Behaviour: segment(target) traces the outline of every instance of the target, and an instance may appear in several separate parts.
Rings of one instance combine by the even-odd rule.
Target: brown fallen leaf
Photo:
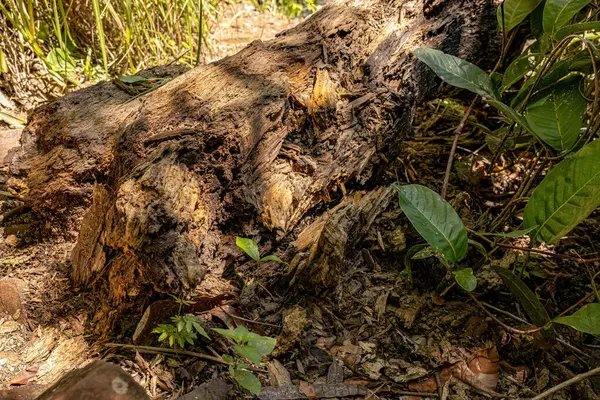
[[[33,380],[36,376],[38,371],[38,365],[35,364],[25,369],[20,371],[17,375],[12,378],[10,382],[10,386],[17,386],[33,384]]]
[[[492,391],[496,388],[499,378],[498,374],[499,368],[499,355],[495,347],[487,349],[481,350],[472,355],[467,361],[458,362],[454,367],[452,371],[454,377],[474,387],[488,392]]]
[[[309,399],[315,399],[316,397],[315,391],[313,385],[307,382],[301,381],[299,387],[300,391]]]

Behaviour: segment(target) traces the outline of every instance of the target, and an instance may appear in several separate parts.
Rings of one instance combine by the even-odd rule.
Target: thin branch
[[[554,253],[547,251],[532,248],[528,248],[502,243],[495,242],[476,232],[468,228],[467,229],[468,231],[479,237],[487,243],[495,246],[500,247],[526,252],[535,253],[551,257],[564,259],[582,263],[587,263],[600,262],[600,258],[586,259],[560,254]]]
[[[111,348],[120,348],[132,350],[142,353],[157,354],[161,353],[191,356],[215,363],[226,365],[233,365],[225,361],[220,357],[211,356],[207,354],[183,350],[171,349],[158,347],[146,346],[140,346],[115,343],[105,343],[104,346]],[[246,369],[256,372],[264,373],[265,371],[261,369],[250,366]]]
[[[529,400],[541,400],[548,397],[556,392],[564,389],[574,384],[584,380],[590,377],[595,375],[600,374],[600,367],[591,370],[585,373],[577,375],[574,377],[557,385],[534,397]]]
[[[445,200],[454,158],[459,139],[462,132],[470,115],[474,108],[480,96],[476,96],[471,103],[469,107],[464,114],[460,122],[455,131],[454,139],[452,145],[448,159],[445,173],[444,180],[441,192],[441,196],[442,200]]]
[[[500,325],[505,329],[513,333],[518,334],[533,334],[545,329],[546,326],[539,327],[534,329],[526,330],[520,330],[512,327],[506,324],[500,320],[498,318],[485,308],[485,307],[472,293],[467,291],[466,292],[477,305],[494,321]]]
[[[281,325],[279,325],[263,322],[253,320],[241,317],[230,313],[222,307],[219,307],[223,312],[234,319],[250,323],[261,325],[273,327],[281,329]]]
[[[193,356],[204,360],[226,365],[231,365],[227,362],[222,359],[223,358],[211,356],[207,354],[189,351],[185,350],[181,350],[148,346],[141,346],[124,344],[114,343],[105,343],[104,346],[111,348],[120,348],[134,350],[140,352],[150,351],[152,352],[172,354]]]

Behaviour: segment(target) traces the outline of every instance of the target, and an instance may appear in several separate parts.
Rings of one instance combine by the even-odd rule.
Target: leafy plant
[[[161,342],[166,341],[170,347],[174,347],[178,346],[183,349],[186,343],[194,345],[198,334],[210,340],[210,338],[202,326],[200,318],[191,314],[181,315],[181,310],[183,306],[193,304],[193,301],[171,295],[179,306],[178,314],[171,318],[172,324],[159,324],[151,332],[160,335],[158,339]]]
[[[243,326],[238,326],[235,330],[214,328],[213,330],[218,333],[233,340],[236,343],[233,349],[235,356],[223,355],[222,359],[232,364],[229,367],[229,372],[232,378],[241,386],[257,396],[260,392],[261,388],[260,380],[248,369],[249,365],[241,361],[245,359],[257,365],[260,365],[263,357],[271,354],[275,347],[277,339],[259,335],[250,331]]]
[[[399,193],[401,208],[415,228],[428,243],[442,254],[448,262],[453,263],[457,262],[464,258],[467,252],[468,240],[466,228],[458,215],[448,203],[443,201],[437,193],[421,185],[408,185],[402,186],[395,184],[391,186]]]
[[[524,220],[526,228],[537,226],[532,237],[535,241],[544,241],[550,244],[555,242],[575,227],[600,205],[600,141],[597,140],[586,145],[572,156],[564,160],[551,170],[540,184],[534,191],[524,211]]]
[[[274,261],[280,263],[287,264],[278,257],[274,255],[268,255],[261,258],[257,243],[253,240],[249,238],[236,237],[236,245],[240,248],[258,264],[262,262]]]
[[[442,80],[454,86],[473,92],[499,112],[504,125],[487,135],[486,142],[495,154],[515,148],[515,144],[525,139],[536,156],[562,160],[548,172],[543,180],[534,190],[524,209],[524,229],[504,234],[476,233],[480,236],[491,235],[509,238],[529,234],[533,244],[544,242],[552,245],[586,218],[600,205],[600,140],[593,140],[600,127],[600,118],[596,108],[598,103],[597,46],[591,40],[598,40],[598,35],[591,36],[588,31],[600,29],[600,21],[594,20],[599,14],[581,12],[591,0],[505,0],[498,10],[498,22],[505,37],[529,17],[533,39],[526,48],[506,69],[501,78],[497,73],[493,76],[467,61],[434,49],[421,48],[413,51],[414,55],[433,70]],[[467,245],[466,232],[461,232],[462,223],[452,208],[433,192],[417,185],[394,186],[400,195],[401,207],[411,222],[426,241],[450,262],[460,261],[465,255]],[[591,304],[566,317],[560,317],[552,321],[537,297],[518,276],[503,268],[496,268],[499,274],[535,325],[545,328],[543,334],[552,335],[552,322],[565,324],[587,333],[597,333],[600,329],[600,303]],[[456,282],[466,290],[471,291],[476,287],[476,280],[470,268],[454,271]],[[527,185],[534,183],[534,176],[527,179]]]

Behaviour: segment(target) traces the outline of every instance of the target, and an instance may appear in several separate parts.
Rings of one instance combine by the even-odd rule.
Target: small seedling
[[[190,305],[195,302],[171,295],[179,305],[179,309],[177,315],[171,318],[172,322],[171,324],[160,324],[152,330],[152,332],[160,335],[158,339],[161,342],[167,340],[170,347],[174,347],[179,346],[182,350],[187,342],[193,346],[197,338],[197,334],[199,334],[210,340],[210,338],[202,326],[200,318],[191,314],[181,315],[181,310],[183,305]]]
[[[244,252],[260,265],[261,262],[273,261],[284,264],[288,264],[282,260],[278,257],[274,255],[268,255],[261,258],[257,243],[253,240],[249,238],[236,237],[236,245],[244,251]]]
[[[224,355],[221,358],[232,365],[229,366],[229,372],[232,378],[242,387],[257,395],[261,392],[261,385],[260,381],[253,373],[248,370],[249,364],[243,362],[243,360],[247,360],[259,366],[264,356],[271,354],[275,347],[277,339],[259,335],[250,331],[243,326],[238,326],[235,330],[214,328],[213,330],[218,333],[233,340],[237,344],[232,348],[236,356]]]

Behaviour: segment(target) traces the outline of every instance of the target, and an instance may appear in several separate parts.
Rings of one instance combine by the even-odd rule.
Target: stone
[[[150,400],[144,389],[134,381],[132,377],[116,365],[102,361],[95,361],[80,369],[74,370],[66,374],[56,383],[41,394],[36,400],[66,400],[75,399],[98,400]]]
[[[224,400],[228,399],[228,394],[230,387],[224,380],[218,378],[211,381],[202,384],[191,392],[178,399],[182,400]]]
[[[9,316],[20,322],[25,322],[25,310],[23,306],[23,290],[26,285],[24,281],[14,278],[4,278],[0,280],[0,316]]]

